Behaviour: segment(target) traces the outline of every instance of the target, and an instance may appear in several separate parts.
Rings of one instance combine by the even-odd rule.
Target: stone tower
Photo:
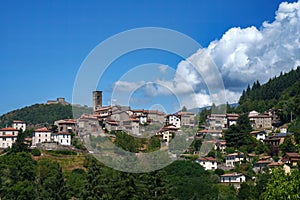
[[[102,91],[93,91],[93,106],[94,112],[97,108],[101,108],[102,106]]]

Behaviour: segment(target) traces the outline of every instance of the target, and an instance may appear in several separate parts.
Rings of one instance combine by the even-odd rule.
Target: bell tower
[[[97,109],[102,107],[102,91],[93,91],[93,107],[94,111]]]

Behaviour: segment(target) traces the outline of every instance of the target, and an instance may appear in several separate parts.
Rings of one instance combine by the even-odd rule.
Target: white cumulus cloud
[[[173,93],[184,96],[182,104],[190,108],[210,105],[212,101],[216,103],[221,99],[220,103],[224,103],[224,97],[230,103],[237,102],[242,91],[247,85],[252,83],[257,80],[263,83],[273,76],[278,75],[283,71],[287,72],[300,65],[300,1],[293,3],[288,3],[284,2],[280,4],[273,22],[265,22],[258,28],[253,26],[245,28],[234,27],[225,32],[223,36],[218,40],[212,41],[207,48],[200,49],[187,59],[178,64],[173,80],[166,80],[160,79],[153,82],[117,82],[118,89],[125,91],[140,87],[141,84],[145,85],[143,89],[150,95],[167,95]],[[162,66],[158,69],[164,74],[168,66]],[[224,81],[226,90],[222,87]],[[208,88],[203,88],[204,83]]]

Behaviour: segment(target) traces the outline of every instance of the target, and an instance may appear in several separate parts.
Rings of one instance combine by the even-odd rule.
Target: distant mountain
[[[280,116],[282,122],[289,122],[292,115],[295,118],[300,116],[300,66],[296,70],[292,70],[287,73],[281,73],[280,76],[272,78],[266,83],[262,85],[257,80],[251,87],[248,85],[247,89],[243,91],[242,95],[239,100],[239,104],[238,109],[241,112],[248,112],[252,110],[255,110],[259,112],[263,112],[271,108],[274,108]]]
[[[73,118],[72,106],[70,105],[54,104],[46,105],[48,104],[34,104],[34,105],[15,110],[7,113],[1,116],[0,117],[0,127],[10,126],[13,120],[20,120],[24,121],[28,124],[36,125],[39,124],[53,124],[54,121],[61,119]],[[73,108],[74,114],[76,117],[81,115],[83,113],[90,113],[92,112],[92,108],[80,106],[74,106]]]

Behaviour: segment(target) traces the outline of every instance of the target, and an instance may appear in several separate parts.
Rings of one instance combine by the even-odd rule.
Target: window
[[[65,142],[69,143],[68,140]]]
[[[45,137],[47,137],[47,134],[45,134]]]
[[[3,141],[6,141],[6,138],[3,138]]]
[[[15,135],[15,132],[12,132],[12,135]]]
[[[63,143],[63,140],[61,138],[61,143]]]
[[[3,135],[6,135],[5,131],[4,133],[3,131]]]
[[[41,142],[41,139],[37,140],[40,142]]]
[[[39,137],[41,137],[41,134],[39,134]]]

